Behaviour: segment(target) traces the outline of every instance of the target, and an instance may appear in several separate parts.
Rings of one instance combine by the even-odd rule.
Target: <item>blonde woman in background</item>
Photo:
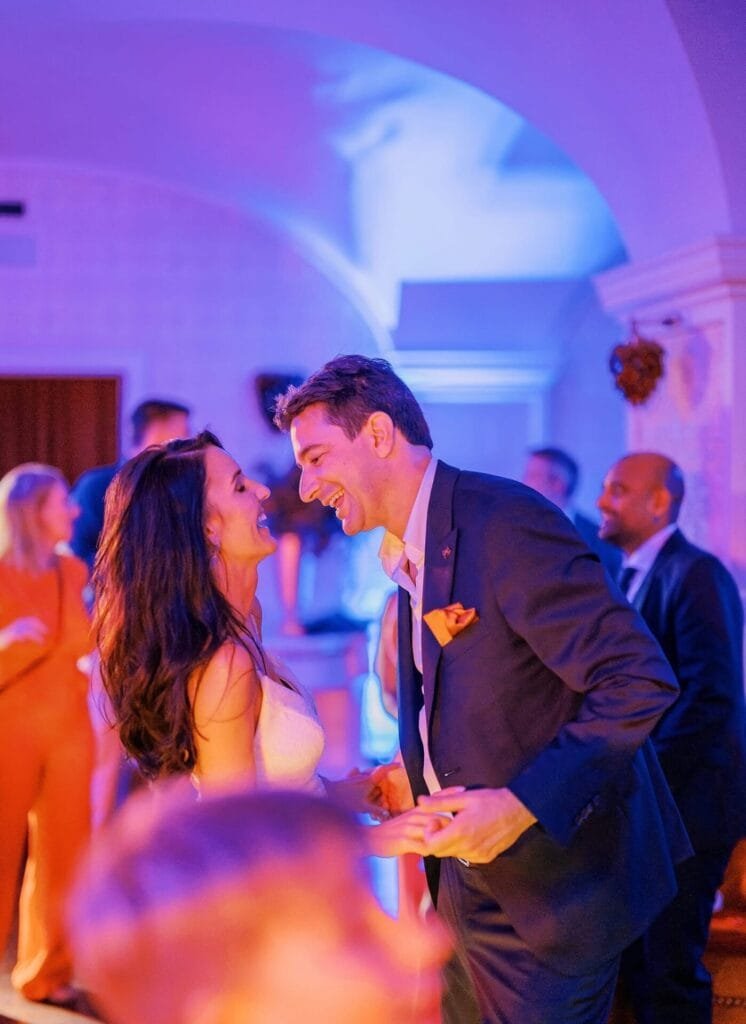
[[[58,469],[30,462],[14,468],[0,480],[0,789],[0,951],[5,950],[13,922],[18,880],[28,836],[28,850],[20,897],[18,955],[11,982],[28,999],[70,1005],[77,994],[71,986],[72,964],[62,929],[62,906],[71,877],[89,836],[93,738],[87,708],[87,680],[76,664],[91,647],[89,624],[82,593],[88,579],[84,562],[57,550],[70,540],[77,507],[70,499],[67,484]]]

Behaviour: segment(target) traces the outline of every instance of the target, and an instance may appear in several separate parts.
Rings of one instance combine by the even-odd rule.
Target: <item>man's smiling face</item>
[[[319,500],[323,505],[333,507],[346,535],[353,535],[384,524],[377,482],[380,476],[381,460],[376,453],[375,438],[366,422],[355,439],[350,439],[341,427],[329,422],[324,404],[318,403],[309,406],[293,419],[290,432],[295,459],[301,470],[299,493],[304,502]]]

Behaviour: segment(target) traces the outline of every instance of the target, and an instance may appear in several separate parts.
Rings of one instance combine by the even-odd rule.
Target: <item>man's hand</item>
[[[428,811],[453,814],[454,818],[442,828],[429,835],[426,840],[426,853],[440,857],[456,857],[475,863],[488,863],[515,843],[522,833],[538,820],[508,788],[493,789],[465,790],[461,787],[451,787],[433,795],[420,797],[417,804]]]

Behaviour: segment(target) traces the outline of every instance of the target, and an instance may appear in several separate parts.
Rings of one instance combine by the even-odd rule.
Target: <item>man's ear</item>
[[[375,454],[382,459],[389,456],[394,446],[396,429],[391,418],[386,412],[376,411],[370,415],[362,429],[370,439]]]
[[[657,486],[652,494],[652,507],[654,515],[658,519],[662,519],[666,522],[670,522],[672,499],[671,495],[667,489],[662,486]]]

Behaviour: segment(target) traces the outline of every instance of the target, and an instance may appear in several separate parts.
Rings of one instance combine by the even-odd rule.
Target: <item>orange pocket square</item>
[[[479,617],[475,608],[465,609],[460,601],[441,608],[434,609],[424,615],[423,618],[441,647],[446,646],[460,633],[473,623],[478,621]]]

